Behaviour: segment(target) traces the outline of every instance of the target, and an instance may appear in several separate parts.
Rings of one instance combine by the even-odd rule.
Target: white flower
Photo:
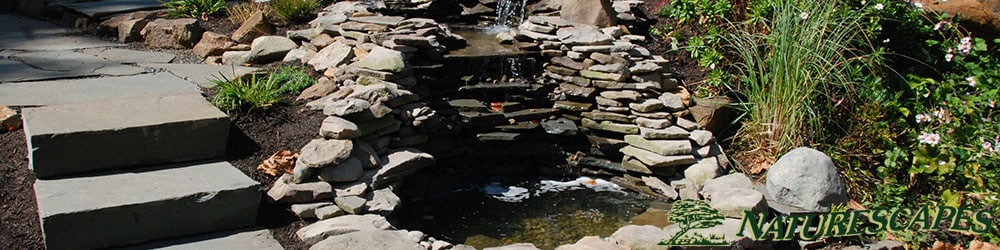
[[[807,12],[803,12],[799,14],[800,18],[802,18],[804,20],[809,18],[809,13]]]
[[[995,108],[996,104],[994,100],[990,99],[992,100],[989,100],[988,106],[991,108]]]
[[[991,142],[983,140],[982,145],[984,151],[989,152],[993,150],[994,149],[991,143]]]
[[[890,38],[885,38],[887,39],[883,40],[883,43],[889,43],[890,42]]]
[[[946,21],[941,21],[934,25],[933,31],[934,30],[936,31],[938,30],[946,25],[950,26],[950,23]]]
[[[882,10],[884,9],[884,5],[881,3],[876,4],[874,7],[876,10]]]
[[[940,135],[935,133],[926,133],[919,136],[918,137],[919,142],[925,144],[933,145],[937,145],[939,143],[940,139]]]
[[[945,114],[945,112],[944,110],[939,108],[938,110],[934,110],[932,113],[933,115],[939,119],[943,119]]]
[[[921,3],[917,2],[914,2],[912,3],[915,8],[919,10],[923,10],[923,5]]]
[[[976,77],[970,76],[964,79],[969,83],[969,85],[976,88],[977,82],[975,78]]]
[[[930,116],[925,114],[918,114],[914,116],[917,123],[931,122],[932,121]]]
[[[958,45],[957,46],[958,52],[963,55],[966,55],[970,53],[972,48],[971,41],[971,37],[965,37],[960,40],[960,44]]]
[[[947,163],[947,162],[943,160],[939,160],[938,165],[946,165]]]
[[[954,56],[952,53],[948,53],[945,55],[945,59],[947,62],[951,62]]]

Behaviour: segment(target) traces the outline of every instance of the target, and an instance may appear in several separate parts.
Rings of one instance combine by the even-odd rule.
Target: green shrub
[[[315,0],[271,0],[270,2],[272,10],[282,19],[287,22],[297,22],[312,18],[312,11],[319,7],[319,3]]]
[[[173,0],[168,2],[164,2],[162,5],[168,9],[167,16],[172,18],[185,17],[189,17],[200,18],[206,21],[208,16],[224,9],[226,5],[225,0]]]
[[[702,24],[707,23],[715,23],[722,20],[728,14],[732,11],[732,4],[727,0],[673,0],[662,6],[658,15],[675,19],[679,23],[684,23],[690,20],[697,18],[698,23]]]
[[[265,77],[257,74],[241,78],[229,79],[223,76],[218,79],[212,81],[218,91],[211,102],[221,109],[228,111],[247,110],[247,111],[268,109],[273,105],[282,101],[285,94],[298,92],[316,82],[300,67],[286,67],[279,68],[276,72]]]

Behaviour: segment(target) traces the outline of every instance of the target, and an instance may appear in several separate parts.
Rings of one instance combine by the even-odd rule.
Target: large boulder
[[[957,15],[966,25],[970,25],[975,29],[972,33],[987,33],[995,36],[1000,34],[1000,0],[952,0],[948,1],[932,0],[919,0],[918,2],[922,4],[928,10],[947,13],[953,16]]]
[[[162,48],[169,48],[184,49],[193,47],[199,40],[203,32],[203,28],[200,25],[197,19],[191,18],[181,18],[177,19],[157,19],[147,24],[144,28],[142,33],[148,46]]]
[[[847,190],[838,173],[830,157],[815,149],[800,147],[790,151],[778,159],[767,172],[767,177],[765,187],[770,198],[780,204],[769,203],[771,207],[782,212],[798,209],[808,212],[828,212],[833,205],[842,205],[848,202]],[[791,208],[783,208],[779,205],[787,205]]]
[[[588,24],[600,27],[608,27],[616,24],[616,14],[612,6],[612,0],[562,0],[562,9],[559,15],[564,19],[574,22]]]

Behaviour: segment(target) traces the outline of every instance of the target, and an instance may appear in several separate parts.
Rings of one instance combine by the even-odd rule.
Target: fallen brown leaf
[[[299,154],[291,152],[287,150],[280,150],[258,165],[257,169],[265,173],[273,176],[277,176],[285,173],[292,174],[294,167],[296,161],[299,156]]]

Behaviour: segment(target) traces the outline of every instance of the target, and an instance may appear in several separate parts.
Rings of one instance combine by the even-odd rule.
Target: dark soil
[[[669,70],[673,71],[681,82],[686,86],[689,91],[694,91],[694,87],[698,84],[703,81],[708,70],[706,68],[699,66],[697,60],[691,58],[689,53],[683,49],[675,51],[671,51],[671,47],[667,40],[660,37],[651,37],[645,46],[655,55],[661,55],[668,60]],[[674,21],[658,15],[660,5],[669,2],[650,1],[643,5],[642,9],[650,20],[657,21],[651,27],[664,27],[665,25],[677,28],[672,31],[680,33],[678,44],[682,45],[686,43],[686,38],[696,36],[704,33],[692,24],[678,26]]]
[[[35,177],[29,168],[26,143],[23,130],[0,133],[0,205],[0,245],[0,249],[45,249],[42,237],[33,188]]]

